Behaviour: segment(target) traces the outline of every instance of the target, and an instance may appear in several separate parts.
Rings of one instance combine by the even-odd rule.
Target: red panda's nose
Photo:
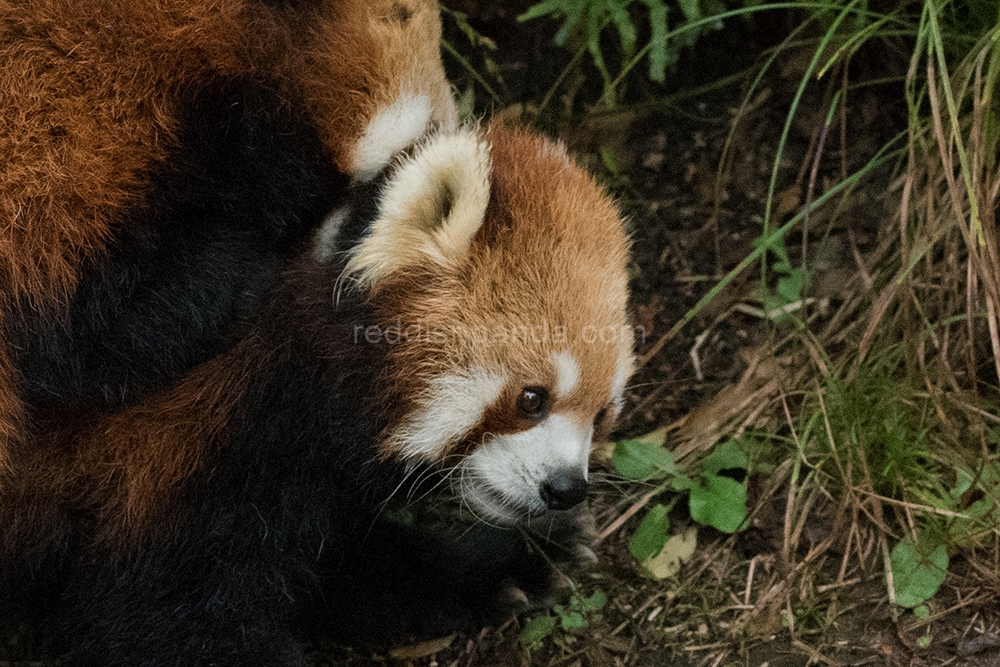
[[[579,471],[560,470],[549,476],[545,481],[540,484],[539,493],[549,510],[563,510],[571,508],[585,500],[587,491],[587,481]]]

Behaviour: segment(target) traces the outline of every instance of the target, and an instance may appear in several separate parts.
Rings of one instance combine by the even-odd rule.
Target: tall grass
[[[862,555],[884,566],[891,601],[902,600],[900,544],[912,545],[921,560],[937,550],[964,555],[979,572],[996,571],[1000,542],[1000,459],[997,448],[1000,419],[1000,262],[996,225],[1000,170],[1000,108],[994,99],[1000,70],[1000,12],[986,15],[968,3],[930,1],[904,4],[885,17],[867,13],[862,3],[848,2],[835,14],[823,9],[827,22],[798,92],[863,41],[903,36],[912,51],[902,91],[909,118],[894,182],[887,196],[892,216],[883,226],[881,247],[858,270],[866,276],[847,290],[841,310],[819,327],[802,320],[793,354],[814,370],[791,377],[770,398],[783,404],[787,419],[781,428],[794,434],[793,465],[787,467],[785,553],[793,561],[799,545],[788,543],[809,512],[825,507],[847,526],[838,539],[825,544],[843,554],[840,579],[853,567],[851,559]],[[787,409],[789,394],[803,397],[798,415]],[[826,117],[828,126],[842,100],[834,94]],[[769,198],[764,215],[763,235],[772,234]],[[797,93],[785,126],[786,134],[800,97]],[[855,17],[851,33],[842,32],[848,15]],[[762,276],[775,271],[761,256]],[[851,94],[847,77],[838,93]],[[845,177],[843,184],[864,176],[859,172]],[[806,211],[822,201],[806,201]]]

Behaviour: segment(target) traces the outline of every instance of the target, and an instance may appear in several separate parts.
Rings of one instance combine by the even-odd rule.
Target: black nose
[[[568,509],[582,502],[586,497],[587,483],[582,474],[576,471],[558,471],[549,476],[540,486],[539,490],[541,498],[545,502],[548,509],[555,510],[563,510]]]

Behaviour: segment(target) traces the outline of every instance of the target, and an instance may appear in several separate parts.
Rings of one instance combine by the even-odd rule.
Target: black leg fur
[[[303,667],[307,664],[290,626],[291,598],[282,590],[281,581],[267,578],[257,562],[248,561],[242,565],[215,562],[207,553],[200,559],[177,560],[172,563],[135,562],[124,568],[90,568],[86,577],[77,578],[68,592],[64,627],[64,663],[73,667],[172,667],[270,665],[277,667]]]
[[[431,638],[459,630],[474,631],[485,624],[499,624],[518,613],[561,601],[571,593],[568,577],[593,563],[593,553],[588,549],[594,536],[590,511],[585,507],[539,518],[532,529],[503,528],[482,523],[428,527],[423,520],[413,526],[385,519],[375,520],[361,538],[360,549],[349,558],[337,563],[326,562],[325,592],[307,605],[304,617],[313,633],[334,634],[341,640],[377,648],[401,642]]]

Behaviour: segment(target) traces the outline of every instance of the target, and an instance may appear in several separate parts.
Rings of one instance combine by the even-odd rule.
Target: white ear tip
[[[482,225],[490,195],[490,147],[477,131],[463,129],[453,133],[435,135],[423,143],[411,157],[403,159],[390,176],[381,194],[380,210],[368,236],[357,245],[346,268],[346,273],[354,277],[359,285],[368,285],[404,266],[433,264],[452,266],[464,258],[475,234]]]
[[[352,152],[353,174],[355,181],[362,182],[370,181],[392,161],[392,157],[414,144],[429,126],[432,112],[430,98],[424,94],[403,95],[389,106],[379,111],[369,123],[364,133],[359,139]]]

